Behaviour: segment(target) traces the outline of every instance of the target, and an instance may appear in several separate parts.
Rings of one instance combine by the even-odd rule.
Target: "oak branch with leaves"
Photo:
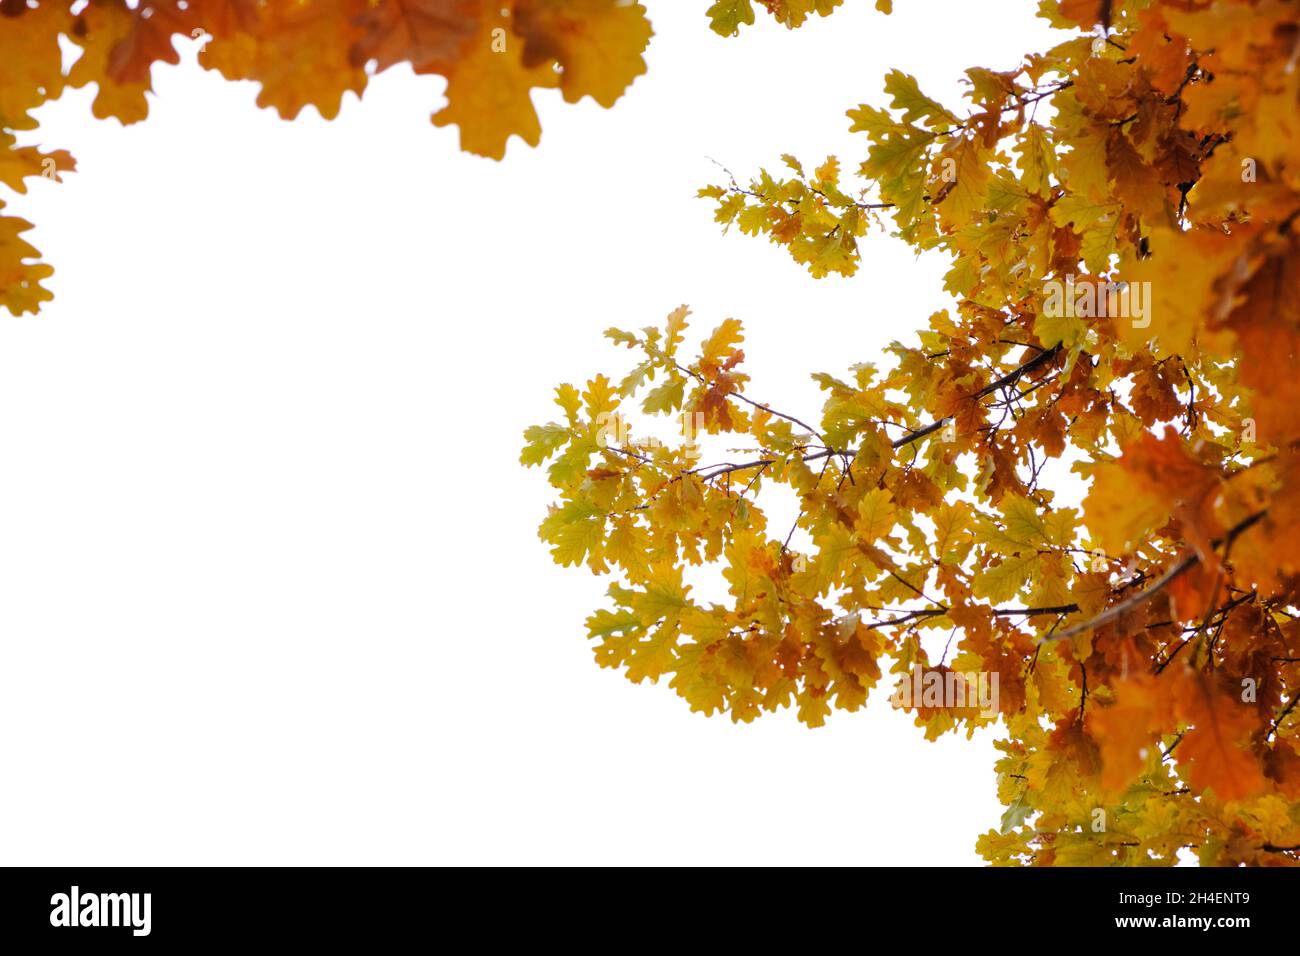
[[[630,372],[557,388],[562,420],[528,429],[522,463],[543,466],[557,497],[539,530],[557,562],[610,576],[609,603],[586,621],[598,661],[637,681],[665,679],[693,710],[746,721],[789,706],[811,728],[925,672],[959,686],[965,675],[997,676],[998,709],[896,696],[928,738],[1001,724],[996,786],[1007,813],[976,845],[994,865],[1169,865],[1188,855],[1206,865],[1295,865],[1300,859],[1300,641],[1296,589],[1300,567],[1300,234],[1300,4],[1271,0],[1042,0],[1039,13],[1072,37],[1005,69],[969,68],[963,106],[940,104],[903,71],[887,74],[884,102],[847,112],[864,145],[850,174],[835,157],[809,171],[798,159],[701,189],[724,225],[782,246],[815,277],[855,272],[861,236],[874,227],[951,258],[944,286],[957,305],[931,316],[913,342],[892,344],[887,361],[814,377],[827,395],[820,416],[771,408],[743,371],[742,326],[728,318],[692,349],[685,306],[654,327],[606,333],[632,355]],[[679,443],[636,440],[646,416],[683,415],[693,426]],[[753,21],[752,3],[715,3],[714,27],[729,34]],[[793,526],[770,524],[763,507],[776,487],[799,502]],[[761,3],[795,22],[839,4]],[[712,568],[726,580],[718,601],[698,598]],[[1080,508],[1058,500],[1078,482],[1088,482]],[[702,461],[709,439],[726,441],[725,459]]]
[[[1189,853],[1205,865],[1300,863],[1300,652],[1295,591],[1300,562],[1300,238],[1300,5],[1290,0],[1040,0],[1040,14],[1073,38],[1003,69],[969,68],[965,105],[943,105],[904,72],[889,73],[882,102],[848,111],[864,146],[853,168],[832,157],[808,172],[798,158],[702,189],[722,224],[781,245],[815,277],[855,272],[861,237],[874,228],[951,257],[945,288],[957,302],[881,362],[815,377],[827,396],[820,416],[770,408],[743,373],[742,326],[730,318],[688,350],[688,310],[676,309],[662,326],[608,334],[633,357],[629,371],[556,391],[562,420],[528,429],[522,462],[544,466],[557,498],[540,528],[557,561],[610,576],[609,603],[587,621],[598,661],[639,681],[665,679],[695,710],[743,721],[790,706],[811,727],[924,670],[958,687],[966,674],[998,677],[996,711],[922,699],[902,701],[928,738],[1001,724],[998,790],[1007,813],[976,845],[993,864],[1168,864]],[[611,106],[643,69],[653,1],[568,0],[0,0],[0,183],[15,191],[74,168],[69,153],[41,147],[35,110],[67,89],[95,84],[94,115],[130,123],[146,118],[153,65],[176,62],[175,35],[200,40],[202,67],[261,84],[258,102],[290,120],[309,105],[328,119],[377,72],[402,63],[448,81],[434,124],[458,126],[463,149],[500,159],[511,136],[538,143],[534,91]],[[51,271],[0,202],[0,306],[16,316],[39,311]],[[701,0],[702,21],[729,37],[766,15],[790,29],[835,12],[842,0]],[[688,428],[676,444],[638,439],[640,419],[684,415]],[[798,500],[797,521],[768,526],[774,489]],[[1058,503],[1071,471],[1090,486],[1080,508]],[[697,580],[713,571],[726,598],[705,602]],[[726,456],[703,461],[704,447],[721,442]]]

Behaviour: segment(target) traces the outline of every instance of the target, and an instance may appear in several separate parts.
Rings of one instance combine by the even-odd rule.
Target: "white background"
[[[458,153],[455,130],[429,124],[443,81],[393,69],[328,124],[310,111],[291,125],[254,106],[255,88],[199,71],[186,41],[183,66],[156,68],[151,120],[130,128],[90,118],[88,89],[47,108],[36,141],[73,150],[82,171],[13,199],[8,210],[37,221],[32,238],[56,267],[55,300],[38,318],[0,319],[0,857],[7,864],[486,863],[976,863],[975,836],[998,822],[990,737],[927,744],[878,689],[868,709],[809,732],[788,711],[745,726],[692,714],[665,684],[635,686],[594,664],[582,620],[601,603],[605,581],[554,565],[534,532],[551,498],[543,474],[517,465],[522,427],[557,417],[552,386],[625,367],[601,330],[651,324],[685,301],[701,333],[732,314],[744,321],[753,394],[793,413],[815,417],[822,401],[807,373],[874,359],[944,305],[940,258],[920,258],[885,234],[868,237],[858,277],[817,282],[765,241],[721,233],[695,189],[720,178],[711,156],[743,176],[789,150],[812,164],[837,151],[852,168],[864,147],[843,114],[861,101],[884,105],[881,77],[897,65],[951,104],[965,66],[1014,67],[1022,53],[1054,42],[1028,1],[901,0],[888,18],[862,0],[795,33],[764,23],[729,41],[710,34],[700,3],[653,1],[649,70],[611,112],[537,93],[544,133],[540,150],[514,141],[504,164]]]

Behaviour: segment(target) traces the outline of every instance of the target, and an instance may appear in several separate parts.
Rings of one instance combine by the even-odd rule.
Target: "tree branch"
[[[1110,622],[1153,598],[1173,581],[1199,563],[1201,559],[1198,554],[1192,553],[1180,561],[1162,575],[1148,588],[1107,609],[1089,620],[1073,626],[1058,634],[1043,638],[1044,641],[1065,639]],[[1268,513],[1266,508],[1249,516],[1230,529],[1222,539],[1211,542],[1211,546],[1216,548],[1222,544],[1229,544],[1240,534],[1263,518]]]

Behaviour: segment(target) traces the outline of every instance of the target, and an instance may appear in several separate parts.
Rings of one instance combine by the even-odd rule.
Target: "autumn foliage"
[[[822,411],[772,409],[744,371],[743,327],[729,318],[697,338],[684,305],[658,325],[606,333],[628,361],[618,374],[556,389],[556,420],[528,428],[522,463],[544,468],[556,498],[539,530],[557,562],[609,576],[608,602],[586,621],[598,661],[637,682],[664,680],[694,711],[745,721],[788,707],[809,727],[905,688],[917,673],[998,679],[996,709],[893,697],[928,737],[998,727],[997,789],[1006,813],[976,844],[992,864],[1277,865],[1300,863],[1300,377],[1296,370],[1300,299],[1300,4],[1286,0],[1041,0],[1039,12],[1067,38],[1018,62],[966,69],[965,103],[940,103],[901,69],[888,73],[882,98],[847,111],[860,154],[807,164],[793,156],[701,189],[723,227],[776,243],[814,277],[853,275],[870,229],[949,256],[945,288],[955,302],[881,359],[813,376],[826,395]],[[290,120],[310,105],[328,119],[377,72],[401,65],[448,80],[433,123],[458,126],[463,149],[500,159],[512,134],[537,144],[536,90],[611,106],[642,71],[651,30],[646,6],[613,0],[0,0],[0,181],[15,191],[74,168],[68,152],[34,144],[39,107],[70,89],[95,84],[94,115],[130,123],[146,118],[153,65],[177,62],[176,35],[200,40],[202,67],[261,85],[257,102]],[[22,237],[31,224],[0,211],[0,305],[16,316],[39,311],[51,269]],[[700,0],[701,22],[730,37],[766,16],[791,29],[839,9],[842,0]],[[683,421],[681,440],[649,440],[656,417]],[[768,520],[792,500],[791,520]]]
[[[346,93],[362,94],[371,74],[405,63],[416,73],[446,77],[446,103],[431,116],[435,126],[457,125],[464,150],[500,159],[512,134],[535,146],[541,131],[532,98],[533,90],[555,88],[571,104],[588,96],[608,108],[645,69],[642,53],[652,33],[644,6],[619,0],[130,0],[0,0],[0,182],[22,194],[30,177],[56,177],[75,166],[70,153],[18,145],[17,133],[38,128],[33,112],[65,91],[95,83],[94,116],[134,123],[146,118],[154,64],[179,62],[173,39],[178,35],[201,41],[200,65],[229,79],[259,82],[258,104],[290,120],[310,105],[328,120],[336,116]],[[52,297],[43,284],[53,270],[21,236],[32,224],[5,214],[0,201],[0,306],[15,315],[35,312]],[[67,67],[60,40],[77,51],[77,58]]]
[[[630,372],[557,388],[558,420],[528,429],[522,462],[544,466],[557,497],[539,531],[557,561],[611,576],[608,603],[586,621],[598,661],[639,682],[665,680],[693,710],[744,721],[788,707],[811,728],[907,683],[915,670],[998,676],[998,710],[902,701],[927,738],[999,724],[997,787],[1007,813],[977,844],[993,864],[1170,865],[1182,856],[1209,865],[1295,865],[1300,844],[1300,599],[1300,339],[1300,5],[1276,0],[1044,0],[1039,12],[1070,37],[1017,63],[967,69],[965,104],[937,102],[903,71],[888,73],[882,100],[847,111],[863,147],[850,166],[833,157],[811,168],[795,159],[702,189],[724,226],[779,244],[814,276],[853,275],[870,228],[951,257],[945,285],[956,303],[881,361],[814,376],[827,396],[820,414],[771,408],[745,373],[742,326],[729,318],[694,344],[685,306],[650,328],[606,333],[631,356]],[[752,6],[745,0],[713,6],[720,32],[744,31]],[[647,417],[686,415],[682,440],[639,441],[657,431]],[[772,12],[831,12],[837,3],[770,3]],[[798,502],[795,521],[768,522],[783,498]]]

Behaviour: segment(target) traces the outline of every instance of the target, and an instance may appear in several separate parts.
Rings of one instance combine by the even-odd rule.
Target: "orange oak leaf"
[[[1178,689],[1177,707],[1181,718],[1191,724],[1179,746],[1178,761],[1195,790],[1210,790],[1222,801],[1240,800],[1263,793],[1269,788],[1261,763],[1252,748],[1252,736],[1260,727],[1260,710],[1232,696],[1205,674],[1196,674],[1183,680]]]
[[[381,0],[367,7],[357,16],[356,24],[364,32],[351,48],[350,57],[353,66],[363,66],[373,59],[380,71],[401,62],[409,62],[417,72],[444,72],[457,60],[465,43],[478,32],[482,0]]]

